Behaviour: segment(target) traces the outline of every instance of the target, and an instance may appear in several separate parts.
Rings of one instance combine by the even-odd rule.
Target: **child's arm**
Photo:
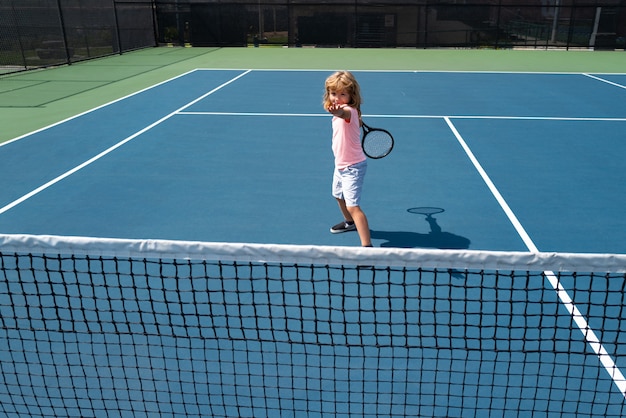
[[[345,105],[336,104],[332,104],[328,107],[328,111],[335,116],[339,117],[349,122],[351,118],[351,109],[349,106]]]

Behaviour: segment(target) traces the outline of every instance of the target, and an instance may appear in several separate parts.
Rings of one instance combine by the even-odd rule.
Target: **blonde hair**
[[[362,101],[359,84],[353,74],[348,71],[337,71],[326,79],[325,84],[325,92],[323,98],[323,105],[324,109],[328,109],[332,104],[330,97],[330,91],[338,91],[345,90],[350,96],[350,103],[347,104],[358,111],[359,116],[361,116],[361,112],[360,108]]]

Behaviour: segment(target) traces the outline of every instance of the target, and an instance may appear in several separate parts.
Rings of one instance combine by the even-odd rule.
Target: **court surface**
[[[171,78],[0,145],[0,231],[4,233],[268,243],[358,246],[357,233],[332,235],[328,229],[342,218],[330,191],[333,166],[331,147],[331,118],[321,107],[324,80],[332,71],[313,69],[274,70],[235,68],[198,68],[173,74]],[[605,253],[626,253],[625,193],[626,74],[569,72],[354,70],[364,95],[363,118],[369,125],[389,129],[397,140],[393,152],[385,159],[369,161],[362,206],[369,219],[374,245],[386,247]],[[595,358],[572,355],[557,372],[571,405],[593,394],[596,400],[606,397],[610,414],[620,410],[623,397],[606,373],[597,379],[573,379],[581,388],[570,388],[573,377],[599,372]],[[518,304],[501,301],[497,313],[507,315],[531,338],[540,339],[533,321],[541,317],[541,327],[558,330],[554,340],[566,341],[580,330],[553,326],[559,317],[551,309],[566,312],[550,290],[524,314],[514,314]],[[605,306],[620,306],[622,293],[599,281],[589,299],[609,295],[592,306],[581,303],[592,328],[607,338],[619,333],[619,320],[603,319]],[[480,291],[471,305],[481,312],[499,301],[493,291]],[[623,371],[624,340],[606,346]],[[31,96],[19,103],[38,109],[47,105],[46,96]],[[531,296],[543,292],[543,282],[511,292]],[[248,283],[239,278],[221,282],[237,290]],[[433,370],[450,369],[444,354]],[[470,329],[478,342],[489,344],[479,331]],[[565,279],[563,287],[574,290],[578,284]],[[540,390],[532,396],[545,403]],[[414,332],[432,332],[427,325]]]
[[[321,107],[324,79],[332,72],[325,70],[260,70],[199,68],[0,146],[0,232],[15,233],[240,242],[337,245],[359,245],[356,233],[332,235],[328,229],[342,218],[330,191],[333,166],[330,117]],[[625,202],[626,74],[503,72],[354,71],[364,93],[363,118],[368,124],[392,131],[397,144],[389,157],[369,161],[362,206],[369,219],[374,246],[615,253],[626,253],[626,218],[622,215]],[[441,212],[429,217],[409,208],[435,207]]]

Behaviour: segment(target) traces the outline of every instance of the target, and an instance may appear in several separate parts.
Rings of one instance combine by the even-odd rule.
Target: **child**
[[[336,198],[345,220],[331,228],[331,233],[340,233],[354,230],[358,232],[362,246],[372,246],[369,227],[366,215],[360,208],[361,191],[367,167],[366,157],[362,149],[360,140],[361,126],[361,98],[359,85],[352,73],[345,71],[340,71],[333,74],[326,79],[323,103],[324,108],[333,115],[332,124],[332,148],[335,158],[335,167],[333,179],[333,196]]]

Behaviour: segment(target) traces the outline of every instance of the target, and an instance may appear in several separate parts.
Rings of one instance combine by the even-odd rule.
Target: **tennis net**
[[[0,414],[8,416],[246,416],[449,416],[597,416],[620,417],[626,415],[624,368],[626,352],[626,255],[607,255],[238,244],[16,235],[0,235]]]

